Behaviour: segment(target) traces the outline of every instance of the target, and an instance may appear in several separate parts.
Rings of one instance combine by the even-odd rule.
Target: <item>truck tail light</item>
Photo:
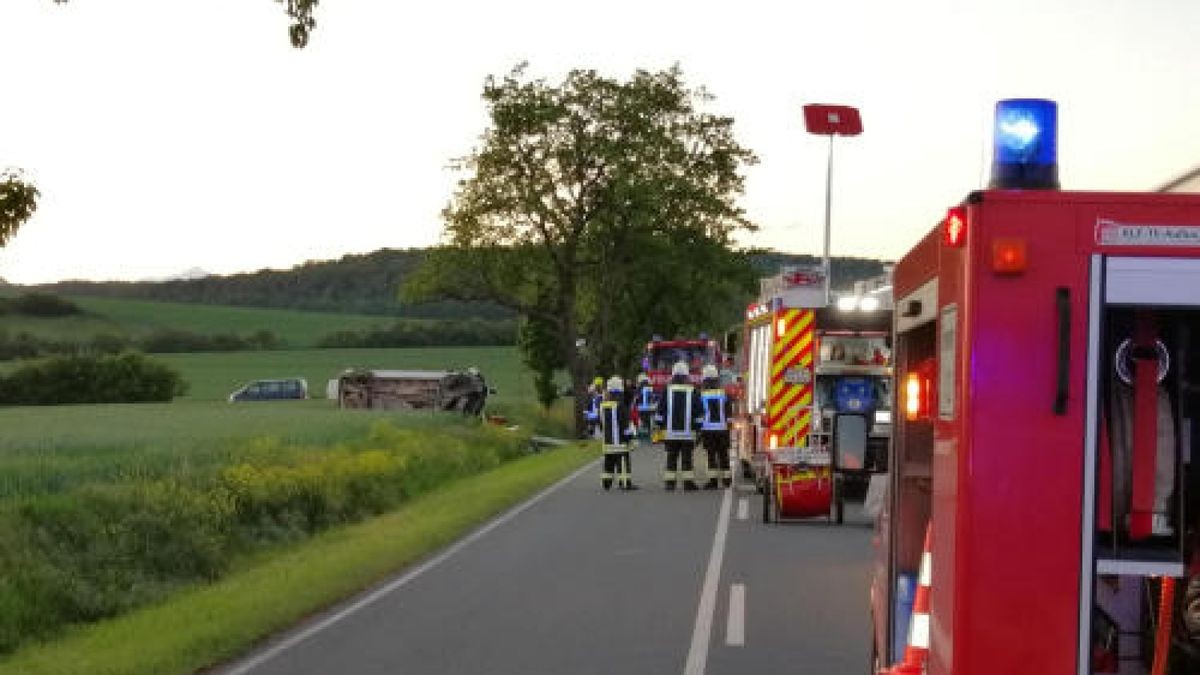
[[[774,450],[778,449],[779,445],[779,434],[775,433],[771,433],[769,436],[769,449]]]
[[[1014,275],[1023,273],[1027,267],[1028,258],[1026,240],[1017,238],[998,238],[992,242],[992,268],[995,273],[1003,275]]]
[[[905,394],[904,408],[906,419],[910,421],[916,420],[920,418],[922,410],[922,382],[919,374],[915,372],[909,372],[906,377],[904,390]]]
[[[777,320],[776,325],[776,338],[782,338],[786,334],[787,330],[787,323],[786,318],[781,317]]]
[[[960,247],[964,244],[967,231],[967,215],[965,207],[959,206],[950,209],[943,223],[942,232],[943,243],[947,246],[956,248]]]

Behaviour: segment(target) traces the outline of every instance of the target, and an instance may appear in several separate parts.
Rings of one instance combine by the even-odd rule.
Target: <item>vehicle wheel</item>
[[[833,482],[832,507],[834,511],[834,519],[836,523],[840,525],[844,523],[844,490],[843,477],[835,474],[833,477]]]
[[[771,491],[768,486],[760,485],[760,491],[763,497],[762,502],[762,523],[771,523],[771,506],[772,496]]]

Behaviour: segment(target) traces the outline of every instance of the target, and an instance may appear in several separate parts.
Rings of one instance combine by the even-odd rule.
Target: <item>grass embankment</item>
[[[484,474],[461,480],[389,514],[364,523],[338,528],[245,565],[213,585],[184,592],[168,603],[76,631],[54,644],[29,647],[0,665],[0,674],[41,675],[87,673],[98,675],[156,675],[187,673],[235,655],[260,639],[333,602],[371,584],[456,539],[475,526],[591,460],[594,454],[568,448],[514,461]]]

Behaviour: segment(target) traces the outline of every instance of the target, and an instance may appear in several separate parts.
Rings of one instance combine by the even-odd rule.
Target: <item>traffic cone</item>
[[[920,675],[924,673],[929,649],[931,567],[931,547],[932,533],[931,524],[927,527],[917,586],[915,591],[908,633],[908,637],[903,661],[889,669],[884,670],[880,675]]]

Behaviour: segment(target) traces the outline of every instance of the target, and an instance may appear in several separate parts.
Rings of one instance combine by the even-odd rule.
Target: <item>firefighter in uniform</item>
[[[703,420],[701,424],[701,440],[707,455],[707,472],[709,479],[703,487],[707,490],[718,489],[718,478],[725,487],[732,485],[732,473],[730,467],[730,441],[729,420],[732,415],[732,403],[720,384],[719,373],[714,365],[706,365],[703,370],[703,387],[701,397]]]
[[[623,490],[635,490],[639,488],[632,483],[630,452],[630,445],[633,435],[628,406],[624,402],[624,391],[623,380],[618,376],[614,376],[609,381],[606,395],[599,407],[599,425],[601,432],[604,456],[602,476],[602,487],[609,491],[615,479],[619,488]]]
[[[599,421],[600,405],[603,399],[604,379],[598,376],[588,388],[587,399],[584,409],[584,418],[587,425],[587,438],[595,437]]]
[[[672,368],[672,378],[659,401],[655,422],[664,429],[664,446],[667,454],[664,481],[666,490],[674,490],[678,481],[682,479],[684,490],[691,491],[699,489],[694,481],[693,458],[697,430],[704,419],[699,392],[690,384],[688,363],[679,360]]]
[[[640,373],[637,378],[638,386],[634,404],[637,409],[640,435],[646,439],[650,439],[654,416],[658,406],[657,396],[649,379],[645,373]]]

